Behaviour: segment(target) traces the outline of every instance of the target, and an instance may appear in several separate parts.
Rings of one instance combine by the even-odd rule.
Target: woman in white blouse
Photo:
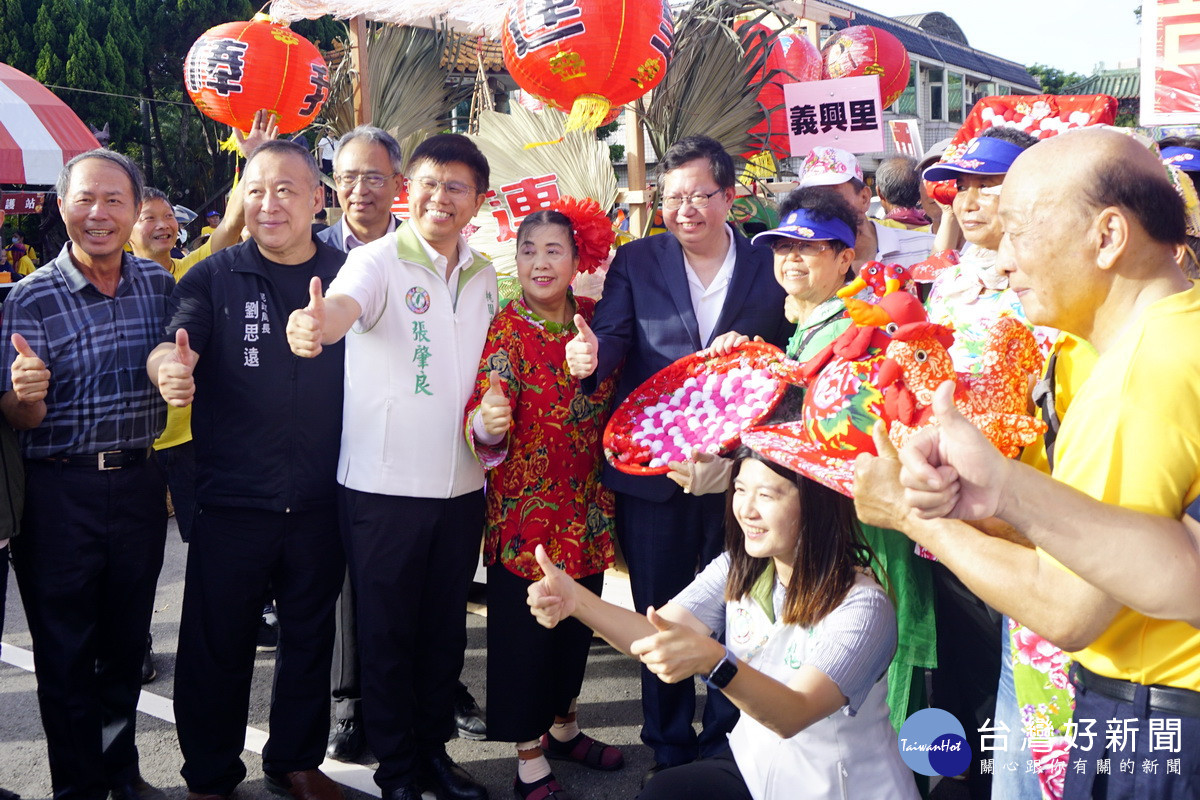
[[[537,556],[546,576],[529,589],[529,605],[541,624],[551,627],[572,615],[669,683],[700,676],[712,690],[720,690],[743,711],[729,739],[729,750],[719,756],[659,772],[645,787],[641,800],[747,799],[760,800],[881,797],[916,800],[914,777],[901,760],[886,703],[886,671],[896,645],[896,620],[891,602],[866,567],[870,553],[861,540],[851,501],[771,459],[787,460],[782,452],[767,456],[744,448],[736,456],[727,503],[726,553],[714,560],[670,603],[643,616],[608,603],[574,583],[538,549]],[[712,637],[723,632],[727,647]]]

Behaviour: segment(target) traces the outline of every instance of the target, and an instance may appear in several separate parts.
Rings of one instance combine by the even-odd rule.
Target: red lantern
[[[880,94],[883,107],[890,106],[903,92],[910,80],[910,63],[907,51],[894,35],[873,26],[852,26],[832,35],[822,47],[825,69],[825,77],[833,79],[869,75],[878,75],[880,79]]]
[[[313,44],[284,26],[272,23],[266,15],[257,14],[252,21],[233,22],[213,27],[199,37],[188,52],[184,63],[185,85],[190,97],[202,113],[217,121],[246,132],[251,128],[255,112],[263,108],[276,114],[280,133],[295,132],[311,124],[329,94],[329,73],[327,64]]]
[[[667,0],[516,0],[507,12],[502,38],[505,66],[519,86],[552,107],[570,112],[565,130],[597,128],[614,107],[632,102],[660,83],[670,59],[674,35],[672,19]]]
[[[763,107],[766,118],[748,132],[767,140],[769,148],[778,159],[790,156],[787,113],[784,104],[783,84],[821,80],[823,65],[820,52],[804,35],[782,34],[775,39],[768,52],[764,68],[767,74],[775,73],[760,90],[756,100]],[[761,24],[752,25],[747,33],[741,31],[741,25],[735,24],[747,49],[753,46],[756,37],[770,35],[771,30]],[[751,79],[752,83],[760,80],[764,71],[758,70]],[[753,155],[753,151],[743,155]]]

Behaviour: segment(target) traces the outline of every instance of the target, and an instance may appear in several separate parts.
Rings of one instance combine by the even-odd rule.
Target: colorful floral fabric
[[[984,369],[983,361],[993,322],[1002,317],[1013,317],[1028,325],[1017,294],[1008,288],[1008,277],[996,267],[996,252],[979,247],[971,247],[960,253],[960,263],[941,271],[933,283],[927,305],[930,321],[953,328],[955,341],[949,351],[957,372],[976,374]],[[1030,326],[1044,357],[1058,332],[1046,328]]]
[[[566,369],[565,345],[578,333],[573,323],[565,325],[542,320],[518,297],[493,318],[465,420],[467,438],[487,473],[487,525],[484,543],[484,564],[502,563],[512,573],[536,581],[543,575],[534,558],[535,546],[542,543],[551,559],[575,579],[603,572],[613,561],[614,506],[612,493],[599,483],[603,462],[601,439],[611,408],[615,378],[606,379],[589,397]],[[475,440],[471,427],[493,369],[498,372],[513,410],[513,422],[506,439],[491,448]],[[575,297],[578,313],[590,322],[596,305],[590,298]]]
[[[1072,719],[1074,707],[1074,688],[1067,677],[1071,659],[1067,654],[1031,630],[1009,618],[1010,652],[1002,655],[1011,659],[1013,677],[1023,730],[1010,735],[1027,738],[1030,758],[1034,761],[1044,800],[1061,800],[1066,773],[1069,763],[1071,741],[1068,735],[1067,724]]]

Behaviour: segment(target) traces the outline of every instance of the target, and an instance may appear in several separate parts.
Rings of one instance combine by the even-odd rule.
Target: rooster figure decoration
[[[889,438],[900,448],[918,431],[932,422],[932,397],[938,386],[947,380],[956,382],[954,398],[957,408],[1008,457],[1016,457],[1022,447],[1032,443],[1045,429],[1045,424],[1028,415],[1027,400],[1031,380],[1040,375],[1043,358],[1033,334],[1018,319],[1005,317],[996,322],[985,352],[983,370],[977,374],[956,373],[946,345],[950,329],[927,321],[904,324],[894,329],[877,377],[878,387],[884,394],[885,419],[889,422]]]

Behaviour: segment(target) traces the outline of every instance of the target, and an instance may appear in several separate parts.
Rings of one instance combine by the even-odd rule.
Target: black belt
[[[1149,693],[1149,710],[1180,716],[1200,718],[1200,692],[1177,687],[1151,685],[1146,687]],[[1101,676],[1094,673],[1075,662],[1071,668],[1071,679],[1077,687],[1092,691],[1114,700],[1127,703],[1134,703],[1139,685],[1128,681]]]
[[[88,468],[103,471],[119,469],[143,462],[147,458],[148,448],[113,450],[92,454],[83,454],[45,457],[37,460],[44,462],[55,463],[67,466]]]

